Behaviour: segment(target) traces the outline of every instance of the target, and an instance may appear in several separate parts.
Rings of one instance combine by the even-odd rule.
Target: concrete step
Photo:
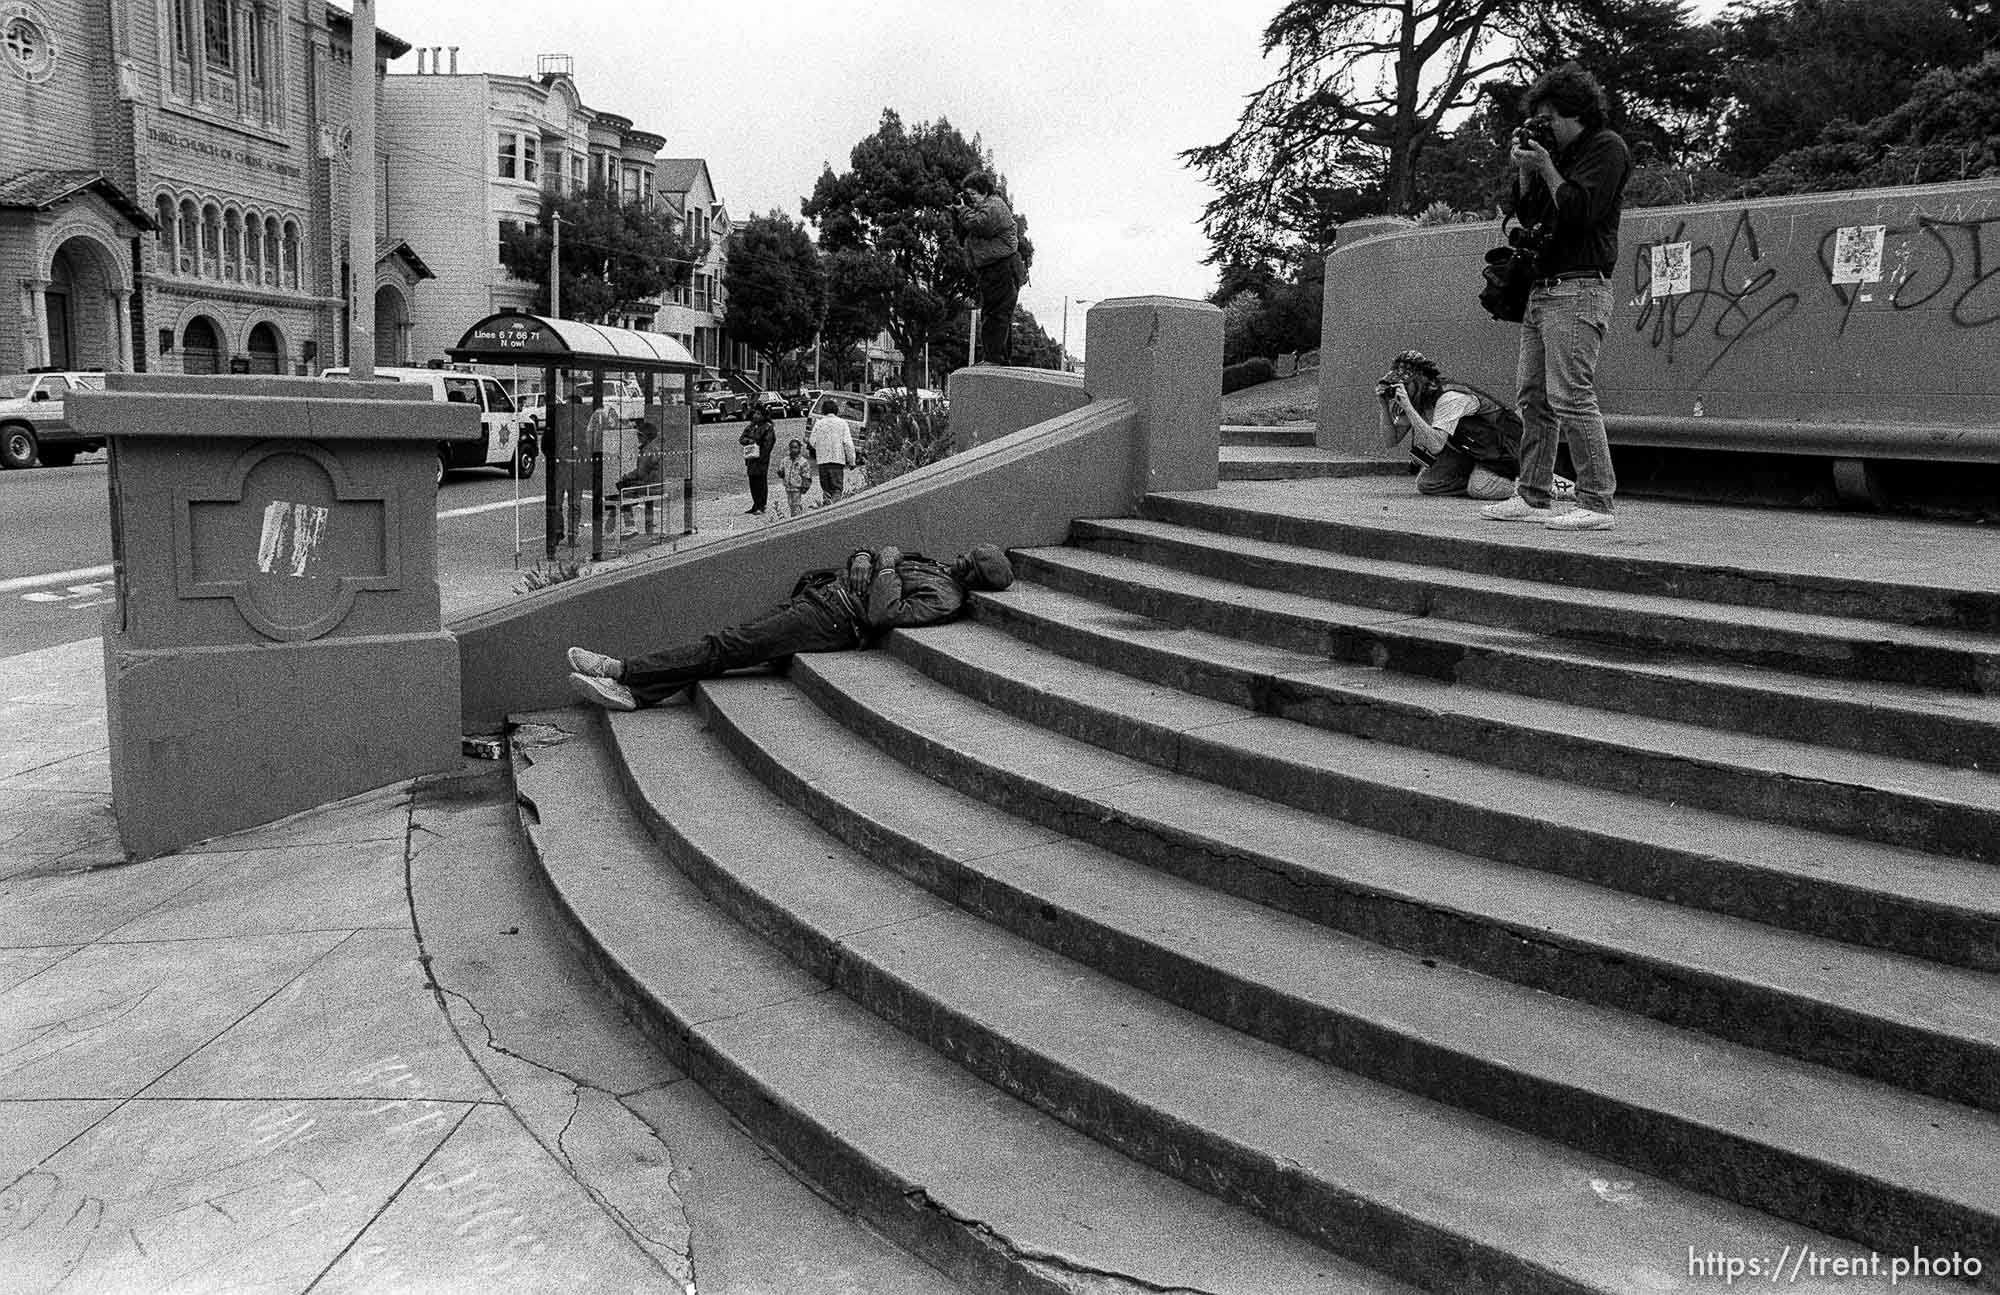
[[[950,688],[880,653],[798,659],[792,677],[822,707],[913,767],[1052,829],[1347,931],[1571,997],[1628,1010],[1946,1099],[2000,1108],[2000,978],[1704,911],[1754,893],[1797,922],[1877,936],[1845,909],[1851,903],[1895,925],[1899,942],[1941,946],[1925,922],[1970,924],[1949,887],[1934,888],[1921,856],[1856,845],[1832,855],[1797,846],[1794,832],[1776,831],[1746,847],[1712,817],[1589,792],[1571,825],[1543,822],[1537,809],[1566,788],[1496,788],[1513,774],[1466,773],[1444,757],[1398,758],[1393,750],[1277,721],[1057,659],[972,624],[904,636],[968,662],[1005,663],[1004,674],[976,665]]]
[[[1356,458],[1310,445],[1244,446],[1223,444],[1219,451],[1218,476],[1223,481],[1291,481],[1316,478],[1399,475],[1407,472],[1403,464]]]
[[[664,733],[657,712],[613,719],[628,778],[679,864],[705,876],[705,890],[852,999],[1009,1094],[1033,1103],[1131,1157],[1181,1177],[1334,1250],[1435,1290],[1612,1291],[1663,1288],[1686,1276],[1687,1237],[1718,1238],[1729,1252],[1770,1253],[1801,1244],[1851,1253],[1841,1242],[1305,1058],[1164,1002],[961,911],[936,911],[937,898],[811,829],[782,799],[720,758],[691,748],[692,727]],[[839,759],[795,740],[789,757],[824,770]],[[701,689],[711,699],[756,680],[728,680]]]
[[[1225,425],[1220,428],[1220,444],[1224,447],[1307,447],[1315,445],[1317,430],[1313,424],[1276,426],[1258,425]]]
[[[2000,696],[2000,638],[1976,632],[1909,627],[1878,621],[1714,603],[1683,597],[1599,589],[1586,600],[1546,581],[1466,572],[1410,562],[1356,557],[1301,546],[1228,536],[1153,520],[1078,521],[1071,530],[1072,545],[1260,588],[1298,593],[1381,609],[1649,651],[1661,650],[1811,674]]]
[[[1534,528],[1484,522],[1471,501],[1428,501],[1401,494],[1327,495],[1225,485],[1218,490],[1147,495],[1139,513],[1149,519],[1246,538],[1572,587],[1680,597],[1818,615],[1882,620],[1931,629],[2000,633],[2000,593],[1978,578],[1978,566],[1994,564],[1995,540],[1981,528],[1908,519],[1813,515],[1790,526],[1746,525],[1744,517],[1783,517],[1773,512],[1648,503],[1646,530],[1666,533],[1671,545],[1650,535],[1608,545],[1576,546]],[[1959,554],[1959,563],[1939,564],[1941,554]]]
[[[1024,550],[1014,556],[1024,578],[1166,624],[1430,678],[1751,733],[1966,768],[2000,768],[2000,698],[1938,688],[1793,674],[1761,666],[1705,659],[1693,652],[1666,654],[1507,627],[1475,624],[1404,609],[1382,609],[1310,594],[1252,587],[1235,580],[1184,572],[1113,554],[1067,548]]]
[[[827,987],[824,959],[813,974],[734,919],[671,865],[628,805],[606,740],[581,740],[516,754],[526,825],[549,887],[604,980],[658,1043],[778,1157],[828,1195],[971,1289],[1044,1292],[1174,1289],[1394,1293],[1408,1289],[1166,1176],[1145,1169],[978,1079]],[[938,917],[942,903],[893,881],[869,886],[860,872],[832,884],[820,856],[832,844],[756,788],[683,706],[632,716],[647,783],[696,834],[718,833],[744,854],[817,885],[821,914],[846,941],[885,923]],[[731,785],[759,798],[741,819],[728,815]],[[850,1273],[853,1289],[871,1289],[867,1273]]]
[[[702,704],[722,742],[781,800],[866,857],[975,915],[1155,996],[1312,1058],[1721,1196],[1883,1248],[2000,1238],[1991,1166],[2000,1162],[2000,1118],[1619,1013],[1564,1000],[1376,945],[1049,833],[906,767],[810,705],[780,679],[745,679],[704,690]]]
[[[1690,722],[1654,719],[1342,663],[1132,616],[1079,597],[1023,582],[1003,594],[979,596],[980,620],[1068,657],[1252,710],[1378,741],[1420,748],[1580,784],[1969,859],[2000,862],[2000,776],[1790,741],[1725,733]]]

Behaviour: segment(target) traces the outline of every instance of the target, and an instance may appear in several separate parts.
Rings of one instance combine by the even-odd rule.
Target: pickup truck
[[[103,390],[104,374],[94,371],[69,371],[0,376],[0,467],[15,469],[36,466],[64,467],[72,464],[78,454],[102,448],[101,441],[84,439],[64,418],[64,396],[71,390]]]
[[[628,379],[605,379],[603,405],[618,416],[623,424],[630,425],[644,416],[645,406],[643,391],[638,382]],[[595,404],[596,382],[585,381],[577,384],[576,389],[585,405]]]

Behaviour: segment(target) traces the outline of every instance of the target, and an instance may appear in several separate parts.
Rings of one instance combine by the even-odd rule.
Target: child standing
[[[781,467],[781,479],[786,494],[789,516],[797,516],[802,510],[804,496],[808,493],[815,478],[815,465],[813,460],[804,453],[804,443],[797,437],[789,441],[787,457]]]

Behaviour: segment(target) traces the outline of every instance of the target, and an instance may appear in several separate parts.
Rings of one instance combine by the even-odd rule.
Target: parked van
[[[485,466],[498,467],[523,480],[534,475],[539,445],[504,386],[489,376],[448,369],[376,367],[375,379],[428,386],[434,400],[468,402],[481,410],[482,436],[470,440],[439,443],[437,481],[441,484],[447,470]],[[348,367],[323,369],[321,378],[347,378]]]

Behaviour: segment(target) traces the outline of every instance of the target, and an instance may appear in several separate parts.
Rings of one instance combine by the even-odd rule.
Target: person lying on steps
[[[571,690],[582,699],[605,708],[626,711],[656,705],[695,682],[730,670],[771,663],[801,652],[833,651],[871,646],[886,630],[936,624],[961,614],[969,590],[1005,590],[1015,577],[1006,552],[994,544],[979,544],[947,564],[891,546],[852,552],[843,567],[812,570],[800,576],[788,601],[748,621],[625,660],[578,647],[568,648]]]

